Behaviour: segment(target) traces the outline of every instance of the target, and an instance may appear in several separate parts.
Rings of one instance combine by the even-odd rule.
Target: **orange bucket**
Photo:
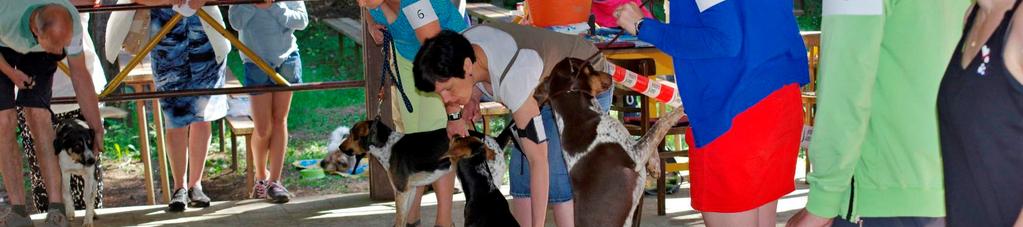
[[[588,21],[589,16],[591,13],[591,8],[592,0],[526,0],[529,10],[529,14],[532,20],[534,26],[545,27],[550,26],[576,24]]]

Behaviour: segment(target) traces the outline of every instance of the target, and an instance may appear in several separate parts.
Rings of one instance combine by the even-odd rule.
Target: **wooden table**
[[[502,8],[489,3],[467,3],[466,6],[466,10],[472,19],[473,17],[477,23],[492,22],[496,21],[501,22],[513,22],[516,16],[513,10]]]
[[[151,205],[156,204],[151,164],[151,159],[149,151],[149,145],[148,121],[146,111],[146,102],[151,102],[153,108],[152,115],[156,137],[156,147],[158,156],[158,160],[161,185],[160,185],[163,197],[163,203],[169,203],[171,198],[169,185],[168,172],[164,143],[162,111],[161,112],[159,100],[135,100],[136,109],[135,113],[138,120],[139,136],[139,145],[141,153],[141,158],[144,165],[144,171],[145,185],[147,193],[147,203]],[[131,87],[134,92],[156,91],[156,89],[151,68],[147,65],[143,65],[131,70],[124,81],[125,86]]]
[[[656,75],[674,75],[673,58],[655,47],[639,47],[637,48],[615,48],[601,49],[606,58],[621,59],[630,59],[651,58],[655,60],[656,68]]]

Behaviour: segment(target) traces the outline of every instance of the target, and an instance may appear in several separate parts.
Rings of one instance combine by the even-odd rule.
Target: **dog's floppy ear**
[[[485,156],[487,160],[494,160],[495,156],[496,156],[496,152],[493,150],[482,141],[480,140],[475,140],[471,141],[470,145],[474,151],[482,151]]]
[[[55,155],[59,155],[60,152],[64,150],[65,146],[64,145],[64,139],[60,139],[63,138],[58,136],[53,142],[53,144]]]
[[[95,130],[91,129],[87,129],[87,133],[85,134],[86,138],[85,139],[86,149],[92,150],[95,144],[94,145],[95,137]]]
[[[533,97],[537,103],[538,106],[542,106],[549,101],[549,95],[550,87],[549,89],[551,75],[541,79],[539,84],[535,88],[533,92]]]
[[[377,147],[381,147],[385,146],[391,134],[392,130],[379,119],[373,121],[369,129],[368,142],[370,143],[367,145],[372,145]],[[364,146],[364,148],[368,149],[368,146]]]
[[[54,151],[57,156],[60,152],[69,147],[68,141],[69,135],[72,130],[71,123],[64,121],[60,121],[56,130],[56,137],[53,141]]]

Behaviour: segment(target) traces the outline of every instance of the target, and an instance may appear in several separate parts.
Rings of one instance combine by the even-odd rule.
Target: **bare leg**
[[[289,133],[287,120],[292,98],[292,92],[277,92],[273,94],[273,107],[272,130],[269,145],[270,180],[274,182],[280,181],[288,142]]]
[[[532,219],[531,218],[532,211],[531,208],[531,199],[528,197],[521,198],[512,198],[512,209],[513,215],[518,223],[524,226],[528,226]]]
[[[187,169],[188,143],[187,145],[189,131],[189,127],[176,128],[166,128],[166,145],[174,184],[173,186],[172,193],[177,191],[177,189],[185,188],[185,174]]]
[[[26,112],[26,119],[29,127],[32,132],[32,136],[35,142],[36,153],[44,180],[48,197],[50,203],[61,203],[63,198],[60,169],[57,156],[55,154],[53,143],[55,136],[51,114],[50,110],[39,108],[23,108]]]
[[[702,216],[708,227],[717,227],[740,226],[758,226],[758,209],[754,209],[735,213],[702,212]]]
[[[265,93],[251,96],[252,117],[254,124],[254,131],[251,142],[253,158],[253,164],[255,180],[267,180],[265,172],[267,159],[269,151],[269,146],[273,128],[272,121],[273,119],[271,111],[272,105],[273,95],[269,93]]]
[[[18,148],[15,135],[15,129],[17,125],[16,109],[12,108],[0,111],[0,172],[2,170],[3,182],[9,198],[12,205],[25,205],[25,201],[24,178],[22,170],[22,157]]]
[[[570,200],[565,202],[552,205],[555,222],[558,227],[574,227],[574,204],[572,200]]]
[[[211,126],[209,122],[198,122],[188,125],[190,133],[188,137],[189,155],[189,169],[188,188],[195,187],[201,181],[204,169],[206,157],[211,137]]]
[[[452,172],[437,180],[433,185],[436,197],[438,201],[436,221],[435,220],[435,225],[440,226],[453,226],[452,217],[452,209],[454,186],[455,176],[455,172],[453,169]],[[453,164],[451,168],[456,168]]]
[[[777,209],[777,200],[766,204],[756,209],[757,211],[759,226],[762,227],[768,227],[776,225]]]

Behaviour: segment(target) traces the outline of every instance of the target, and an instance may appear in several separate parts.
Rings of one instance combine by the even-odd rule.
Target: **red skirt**
[[[697,149],[691,136],[685,138],[690,148],[690,171],[692,206],[697,210],[704,212],[734,213],[750,210],[776,200],[794,190],[794,176],[803,122],[803,117],[800,92],[797,85],[792,84],[777,90],[734,118],[730,130],[705,146]]]

